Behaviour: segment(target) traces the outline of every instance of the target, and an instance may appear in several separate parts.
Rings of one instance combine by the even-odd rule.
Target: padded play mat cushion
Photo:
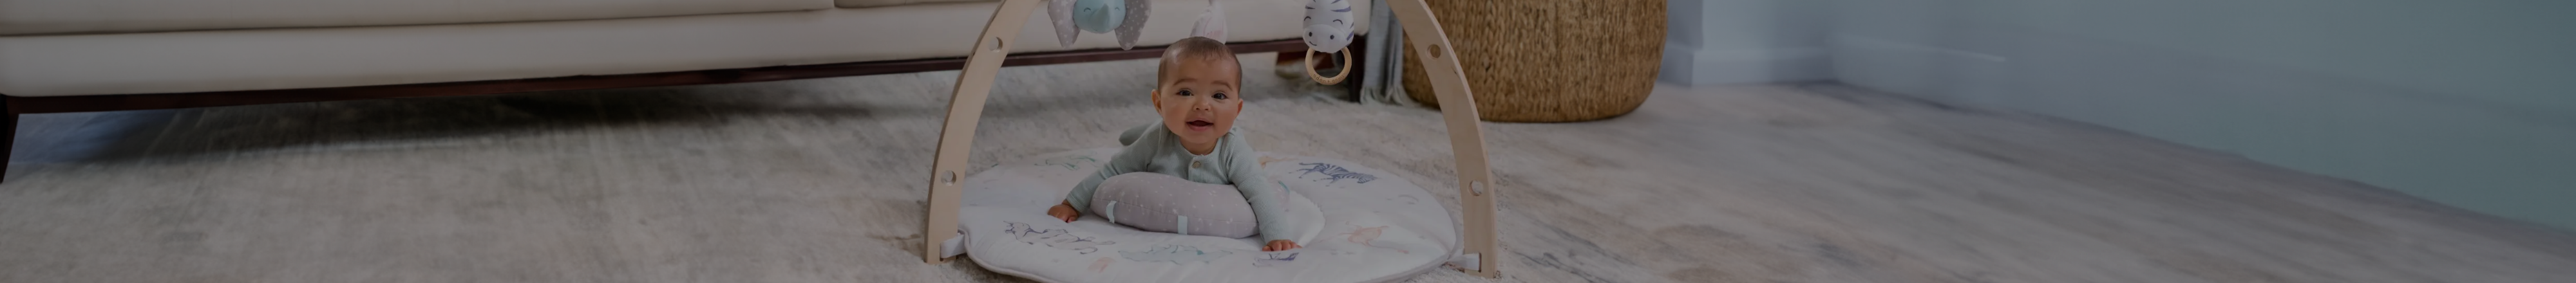
[[[1083,178],[1094,173],[1119,149],[1100,148],[1041,155],[1018,161],[1007,161],[966,178],[959,217],[961,236],[942,251],[949,255],[965,253],[968,259],[990,270],[1045,282],[1383,282],[1403,280],[1447,261],[1459,250],[1457,221],[1430,193],[1400,177],[1343,160],[1263,153],[1260,162],[1271,179],[1291,191],[1290,214],[1297,218],[1299,250],[1260,252],[1258,236],[1240,239],[1148,232],[1110,223],[1093,214],[1069,224],[1043,214]]]

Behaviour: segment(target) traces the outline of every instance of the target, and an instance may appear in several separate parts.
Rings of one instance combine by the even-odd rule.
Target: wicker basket
[[[1427,1],[1450,38],[1476,100],[1482,120],[1504,122],[1574,122],[1609,118],[1632,112],[1645,101],[1656,79],[1665,31],[1665,0],[1586,0],[1582,1]],[[1411,99],[1437,108],[1436,96],[1412,46],[1406,43],[1402,78],[1404,91]]]

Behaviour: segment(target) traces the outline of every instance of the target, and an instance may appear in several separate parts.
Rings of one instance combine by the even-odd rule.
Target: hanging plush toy
[[[1352,61],[1348,46],[1354,39],[1352,4],[1344,0],[1308,0],[1304,22],[1307,32],[1303,39],[1309,49],[1307,56],[1307,72],[1310,78],[1322,84],[1332,85],[1344,81],[1350,72]],[[1056,0],[1049,2],[1049,11],[1060,45],[1069,47],[1076,41],[1080,33],[1116,33],[1122,49],[1133,49],[1147,18],[1150,0]],[[1208,8],[1202,12],[1191,33],[1192,36],[1208,37],[1223,42],[1226,36],[1222,5],[1215,0],[1208,0]],[[1316,71],[1315,53],[1340,54],[1343,58],[1339,74],[1327,78]]]
[[[1330,85],[1337,84],[1347,78],[1351,68],[1352,61],[1348,46],[1354,39],[1351,11],[1353,5],[1343,0],[1308,0],[1304,22],[1307,32],[1303,39],[1309,49],[1307,56],[1307,72],[1311,79],[1323,84]],[[1338,53],[1343,57],[1340,74],[1330,77],[1325,77],[1316,72],[1315,51],[1329,54]]]
[[[1222,43],[1227,41],[1226,36],[1226,21],[1222,12],[1222,5],[1214,0],[1209,0],[1207,9],[1201,12],[1199,20],[1194,24],[1191,36],[1205,37],[1216,40]]]
[[[1048,11],[1061,46],[1071,46],[1081,32],[1100,33],[1115,32],[1122,49],[1132,49],[1139,36],[1150,11],[1149,0],[1050,0]]]

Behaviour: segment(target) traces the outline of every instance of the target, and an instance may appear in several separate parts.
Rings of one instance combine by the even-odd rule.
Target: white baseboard
[[[1856,36],[1836,36],[1828,46],[1833,80],[1848,84],[1955,104],[1979,106],[1996,106],[2004,83],[2011,81],[2007,79],[2011,58],[1996,54]]]
[[[1689,46],[1667,42],[1658,77],[1659,81],[1695,86],[1723,84],[1791,82],[1830,80],[1831,74],[1825,50],[1819,47],[1803,48],[1699,49]]]

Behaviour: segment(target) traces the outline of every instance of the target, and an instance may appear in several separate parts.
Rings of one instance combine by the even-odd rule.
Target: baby
[[[1230,133],[1244,102],[1238,88],[1241,82],[1240,66],[1232,52],[1219,41],[1204,37],[1191,37],[1171,44],[1161,58],[1157,86],[1151,93],[1152,101],[1162,121],[1133,128],[1121,135],[1121,142],[1127,145],[1097,172],[1076,186],[1062,203],[1049,209],[1047,214],[1070,223],[1085,214],[1107,216],[1115,222],[1148,230],[1164,230],[1117,220],[1120,213],[1094,211],[1094,193],[1104,186],[1119,187],[1137,183],[1122,181],[1142,178],[1185,179],[1200,187],[1230,184],[1233,190],[1212,195],[1239,195],[1242,199],[1224,200],[1188,205],[1194,207],[1240,207],[1248,204],[1257,231],[1237,231],[1243,233],[1257,232],[1265,243],[1263,251],[1279,251],[1299,248],[1279,221],[1286,215],[1281,204],[1288,197],[1278,184],[1267,180],[1258,163],[1258,155],[1239,134]],[[1180,217],[1180,233],[1193,234],[1188,217]]]

